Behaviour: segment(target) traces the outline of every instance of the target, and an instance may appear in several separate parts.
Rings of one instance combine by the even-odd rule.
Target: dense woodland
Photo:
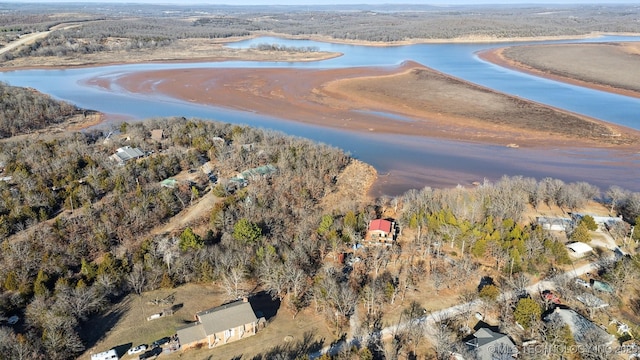
[[[637,11],[633,5],[560,5],[507,7],[493,6],[463,6],[435,7],[426,5],[334,6],[245,7],[221,6],[191,6],[187,7],[164,5],[149,6],[110,4],[93,8],[71,4],[17,6],[8,2],[2,6],[5,10],[0,21],[0,43],[14,40],[21,34],[46,30],[60,23],[78,23],[77,27],[56,30],[49,36],[17,51],[3,55],[5,59],[29,56],[64,56],[118,50],[133,51],[137,49],[163,47],[179,39],[196,38],[225,38],[270,33],[300,36],[322,35],[337,39],[382,42],[416,39],[448,39],[479,36],[501,38],[545,36],[576,36],[593,32],[640,33],[640,26],[635,15]],[[58,12],[67,14],[54,17],[42,15],[51,11],[51,6],[59,7]],[[138,14],[134,19],[132,13]]]
[[[520,294],[533,278],[551,277],[555,270],[571,263],[564,244],[568,240],[539,228],[524,216],[527,208],[559,207],[567,212],[582,208],[590,200],[605,202],[613,214],[621,214],[628,224],[636,225],[640,215],[640,194],[613,186],[605,192],[585,182],[565,183],[556,179],[506,177],[471,189],[414,189],[396,198],[379,198],[374,202],[359,206],[355,201],[337,210],[321,206],[323,196],[336,190],[338,174],[354,160],[340,150],[270,131],[197,119],[152,119],[119,127],[16,139],[10,137],[58,122],[79,110],[31,91],[5,86],[0,87],[0,321],[18,314],[20,322],[0,325],[0,359],[72,359],[99,340],[81,336],[93,320],[130,294],[194,283],[214,283],[226,291],[229,301],[248,295],[257,287],[267,291],[294,316],[307,308],[324,315],[328,324],[340,334],[347,327],[352,316],[358,311],[359,335],[368,340],[360,348],[337,354],[332,357],[342,359],[398,359],[415,357],[421,343],[425,343],[423,322],[410,322],[387,343],[376,335],[385,325],[383,318],[390,307],[402,304],[403,317],[415,320],[427,311],[417,303],[406,303],[407,293],[428,284],[436,291],[460,291],[460,303],[479,298],[499,315],[501,330],[519,339],[533,339],[554,345],[575,346],[565,327],[553,322],[541,322],[540,313],[549,305],[536,299],[498,298],[498,294],[509,290]],[[576,35],[593,31],[639,32],[632,6],[520,7],[519,8],[454,7],[448,9],[417,6],[410,9],[390,7],[305,9],[218,7],[219,8],[118,5],[78,9],[78,5],[58,5],[69,14],[53,20],[37,5],[2,5],[0,36],[3,40],[76,20],[82,26],[53,32],[47,39],[5,56],[67,56],[74,54],[165,46],[181,38],[212,38],[249,35],[264,31],[291,35],[325,35],[341,39],[391,41],[411,38],[451,38],[470,35],[511,36]],[[340,256],[363,238],[369,221],[392,209],[405,235],[400,246],[359,250],[359,261],[346,266],[339,262]],[[639,271],[637,256],[629,256],[618,261],[599,260],[602,277],[618,289],[607,300],[619,308],[629,304],[628,294],[635,294]],[[219,201],[195,226],[170,233],[157,233],[156,229],[206,194],[214,193]],[[465,321],[460,319],[446,319],[431,337],[435,358],[446,359],[451,351],[462,353],[459,330]],[[269,177],[251,179],[249,186],[235,190],[226,185],[236,172],[270,163],[278,172]],[[198,171],[193,182],[181,182],[175,187],[162,187],[160,181],[212,162],[220,180],[216,185]],[[608,353],[597,353],[603,339],[592,338],[581,347],[582,354],[547,353],[544,358],[608,359]],[[272,348],[254,359],[305,358],[309,343]],[[108,158],[120,146],[140,147],[146,156],[119,166]],[[498,277],[481,291],[463,290],[478,277],[479,268],[490,268]],[[568,234],[569,240],[589,241],[590,223],[581,223]],[[564,297],[581,291],[564,279],[556,279]],[[619,241],[631,232],[626,223],[609,231]],[[162,129],[167,136],[161,141],[149,139],[152,130]],[[640,314],[640,298],[631,295],[631,310]],[[640,239],[640,227],[634,228],[632,239]],[[133,20],[127,15],[136,10],[140,17]]]
[[[319,207],[321,198],[336,187],[336,177],[352,160],[340,150],[269,131],[207,121],[170,118],[121,125],[116,135],[100,130],[36,137],[26,140],[4,139],[0,144],[3,180],[0,184],[0,229],[2,236],[0,315],[4,318],[17,314],[25,320],[16,327],[0,326],[0,347],[7,358],[72,359],[97,339],[84,339],[79,335],[90,320],[129,294],[188,283],[216,283],[226,290],[229,301],[247,295],[256,283],[294,314],[307,307],[326,316],[327,322],[337,329],[344,328],[359,305],[363,332],[373,333],[381,327],[386,306],[404,301],[407,291],[419,287],[426,276],[436,290],[463,287],[483,263],[508,278],[522,280],[500,283],[504,289],[526,287],[528,276],[548,273],[552,268],[570,263],[563,241],[522,218],[526,207],[560,206],[567,211],[579,208],[592,199],[607,199],[612,210],[624,214],[633,223],[640,212],[640,194],[613,187],[605,193],[586,183],[565,183],[556,179],[506,178],[471,189],[416,189],[396,198],[383,198],[366,206],[349,205],[338,211]],[[381,216],[383,208],[396,208],[401,227],[416,234],[397,247],[362,249],[362,261],[345,268],[336,261],[339,255],[361,240],[369,220]],[[151,231],[211,190],[220,198],[196,232],[189,227],[168,235]],[[413,354],[421,338],[420,323],[415,323],[389,345],[374,337],[356,353],[384,359]],[[222,179],[214,187],[202,173],[194,181],[169,188],[160,186],[161,180],[200,166],[204,161],[211,161]],[[253,179],[247,187],[232,191],[225,180],[239,171],[272,163],[279,172],[268,178]],[[119,166],[107,158],[122,145],[141,148],[148,156]],[[609,264],[615,285],[631,284],[638,271],[632,261],[621,270],[617,264]],[[444,327],[435,353],[444,355],[455,348],[454,333]],[[150,140],[150,131],[162,128],[167,137],[160,141]],[[502,311],[504,328],[514,324],[512,311]],[[408,315],[422,314],[419,304],[411,304],[406,310]],[[487,291],[464,296],[496,299]],[[512,306],[495,302],[495,306]]]
[[[40,93],[35,90],[9,86],[0,82],[0,139],[31,132],[54,124],[58,124],[63,122],[73,115],[82,114],[84,113],[73,105],[66,103],[57,101],[46,95]]]

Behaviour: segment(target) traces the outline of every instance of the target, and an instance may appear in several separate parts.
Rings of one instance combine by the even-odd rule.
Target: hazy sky
[[[459,4],[623,4],[637,4],[639,0],[567,0],[561,1],[555,0],[400,0],[396,1],[390,0],[163,0],[159,1],[155,0],[87,0],[83,1],[73,0],[8,0],[12,2],[82,2],[87,3],[91,2],[110,3],[138,3],[161,4],[207,4],[218,5],[222,4],[229,5],[293,5],[316,4],[328,5],[333,4],[431,4],[436,5]]]

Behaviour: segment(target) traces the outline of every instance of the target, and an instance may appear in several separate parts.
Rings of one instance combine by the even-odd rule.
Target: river
[[[342,148],[353,156],[373,165],[381,175],[373,194],[397,195],[411,188],[465,185],[485,179],[493,180],[505,175],[523,175],[537,178],[552,177],[568,181],[587,181],[604,189],[613,184],[635,191],[640,191],[640,159],[638,154],[609,150],[577,149],[512,149],[501,146],[407,136],[356,133],[297,123],[253,113],[193,104],[155,94],[145,95],[128,93],[122,89],[112,88],[108,91],[85,85],[85,81],[91,78],[114,78],[136,71],[179,68],[226,67],[251,69],[260,67],[297,68],[334,68],[368,66],[396,66],[407,60],[412,60],[447,74],[502,92],[640,130],[640,99],[611,94],[548,80],[502,68],[481,60],[475,55],[479,51],[499,46],[516,45],[525,43],[475,44],[424,44],[388,47],[374,47],[272,38],[257,38],[228,45],[234,47],[244,47],[264,43],[276,43],[291,46],[313,46],[323,51],[340,52],[343,56],[319,62],[233,62],[119,65],[55,70],[25,70],[0,72],[0,80],[14,86],[31,87],[78,106],[128,118],[139,119],[164,116],[184,116],[261,126],[308,138]],[[640,38],[610,36],[601,38],[579,40],[579,42],[612,41],[636,41]]]

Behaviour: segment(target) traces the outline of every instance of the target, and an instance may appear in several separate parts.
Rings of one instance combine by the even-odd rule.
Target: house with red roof
[[[364,245],[379,245],[390,246],[394,244],[396,235],[396,226],[394,221],[387,220],[383,219],[376,219],[370,221],[367,233],[363,242]]]

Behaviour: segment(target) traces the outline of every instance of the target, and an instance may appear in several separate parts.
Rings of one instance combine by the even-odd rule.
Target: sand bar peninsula
[[[501,48],[481,53],[480,57],[485,60],[503,66],[535,75],[586,87],[640,98],[640,46],[640,42],[625,42],[621,43],[584,43],[562,44],[530,45]]]
[[[128,91],[135,93],[158,93],[191,102],[256,112],[284,119],[354,131],[423,136],[504,145],[535,147],[579,146],[588,147],[631,147],[638,143],[640,132],[546,106],[478,86],[446,75],[412,62],[407,62],[396,68],[352,68],[323,70],[266,68],[250,69],[222,68],[178,69],[137,72],[111,80]],[[113,86],[107,78],[89,80],[92,85],[107,88]]]

